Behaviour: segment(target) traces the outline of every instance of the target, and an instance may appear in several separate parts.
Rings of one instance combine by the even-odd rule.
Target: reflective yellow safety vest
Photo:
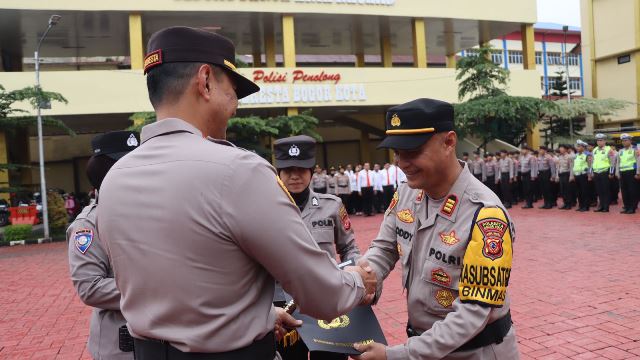
[[[631,146],[630,148],[626,149],[621,149],[619,153],[620,159],[620,171],[625,171],[634,170],[637,161],[635,156],[635,152]]]
[[[611,166],[609,156],[611,150],[610,146],[606,146],[602,148],[596,147],[593,151],[593,171],[597,173],[609,170]]]
[[[580,154],[576,154],[576,156],[574,160],[573,171],[574,175],[580,175],[586,173],[588,170],[588,165],[587,156],[584,152]]]

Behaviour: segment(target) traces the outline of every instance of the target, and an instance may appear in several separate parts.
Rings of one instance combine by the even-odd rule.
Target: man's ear
[[[206,64],[202,64],[198,69],[196,80],[197,90],[199,95],[203,97],[207,101],[211,99],[212,94],[212,90],[210,84],[211,80],[214,75],[210,66]]]
[[[454,131],[450,131],[445,134],[444,139],[444,145],[446,148],[448,152],[454,152],[455,154],[457,143],[457,135]]]

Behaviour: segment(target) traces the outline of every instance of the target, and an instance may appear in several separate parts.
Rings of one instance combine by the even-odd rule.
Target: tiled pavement
[[[640,216],[619,215],[615,207],[610,214],[583,213],[555,210],[522,210],[518,208],[512,211],[517,231],[514,266],[510,286],[513,304],[512,311],[518,334],[522,359],[619,359],[640,358]],[[0,249],[0,359],[89,359],[85,349],[90,310],[78,301],[68,277],[65,244],[58,243]],[[406,306],[400,286],[399,275],[396,269],[386,281],[381,303],[375,309],[389,342],[395,344],[405,341]],[[381,216],[370,218],[353,217],[352,221],[362,250],[377,232]]]

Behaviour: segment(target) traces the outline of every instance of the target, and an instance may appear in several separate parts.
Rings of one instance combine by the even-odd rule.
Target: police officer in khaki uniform
[[[300,325],[289,315],[273,306],[275,278],[296,301],[301,311],[313,317],[329,320],[347,312],[366,299],[376,285],[373,274],[357,266],[340,271],[335,261],[319,248],[302,220],[298,209],[272,167],[256,154],[237,148],[225,140],[228,119],[235,114],[238,99],[258,91],[259,87],[235,71],[235,49],[231,41],[220,35],[189,27],[171,27],[155,33],[150,39],[145,64],[150,99],[159,120],[143,128],[140,147],[123,158],[109,171],[101,187],[101,203],[96,225],[107,247],[121,295],[121,309],[134,340],[136,359],[234,359],[270,360],[276,358],[275,336],[284,335],[284,327]]]
[[[315,160],[316,141],[308,136],[302,135],[277,140],[274,144],[275,160],[275,166],[278,171],[279,175],[301,212],[303,221],[320,247],[334,260],[338,254],[341,262],[356,260],[361,256],[355,242],[355,238],[347,212],[340,198],[329,194],[317,194],[309,188]],[[293,360],[308,359],[308,350],[304,344],[296,334],[287,334],[287,337],[278,343],[278,349],[284,360]],[[310,359],[315,360],[347,360],[346,355],[323,352],[312,352]],[[300,150],[292,152],[294,148]],[[277,287],[276,294],[280,291]]]
[[[134,358],[132,350],[125,352],[121,350],[120,337],[120,329],[126,322],[120,310],[120,293],[116,286],[110,261],[96,229],[96,216],[98,209],[97,199],[93,204],[86,206],[67,230],[68,253],[71,279],[81,300],[87,305],[94,307],[91,318],[88,348],[93,358],[97,360],[106,359],[130,360]],[[92,147],[94,154],[89,160],[87,166],[87,174],[90,182],[98,194],[102,182],[106,174],[116,161],[138,146],[139,142],[137,133],[126,131],[116,131],[96,136],[92,141]],[[123,342],[123,349],[128,350]],[[129,335],[123,331],[123,336]]]
[[[328,192],[329,182],[329,177],[323,173],[322,168],[316,165],[314,173],[312,177],[312,186],[315,192],[325,194]]]
[[[511,323],[508,289],[513,254],[514,228],[510,218],[497,196],[471,174],[465,164],[457,161],[455,154],[457,139],[453,123],[453,109],[450,104],[435,100],[420,99],[390,109],[386,118],[387,136],[379,146],[394,149],[400,166],[407,175],[408,183],[400,186],[394,201],[387,210],[378,235],[359,264],[366,266],[368,262],[378,277],[378,299],[382,288],[382,279],[386,278],[397,262],[401,262],[403,285],[407,292],[408,312],[408,339],[406,343],[387,347],[376,343],[355,347],[363,353],[358,359],[366,360],[427,359],[519,359],[515,330]]]

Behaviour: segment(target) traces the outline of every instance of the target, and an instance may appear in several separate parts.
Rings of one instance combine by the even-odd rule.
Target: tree
[[[459,81],[458,90],[458,96],[460,101],[466,98],[473,99],[484,97],[497,96],[506,94],[505,90],[507,86],[509,78],[509,71],[494,63],[491,59],[492,47],[488,45],[479,48],[477,54],[461,58],[457,63],[457,71],[456,80]]]
[[[468,99],[454,106],[456,129],[461,137],[470,135],[482,139],[480,147],[484,147],[489,141],[500,139],[516,146],[520,145],[525,141],[527,129],[533,127],[541,120],[549,122],[548,138],[558,134],[569,133],[569,119],[583,118],[589,115],[599,116],[613,114],[629,104],[623,101],[608,99],[577,99],[568,104],[565,100],[554,101],[532,97],[508,96],[505,91],[509,80],[509,72],[490,60],[491,47],[482,45],[477,55],[464,58],[457,63],[457,73],[456,78],[459,82],[458,96],[460,100]],[[561,94],[566,91],[566,81],[564,86],[559,85],[553,89]],[[573,132],[582,130],[579,125]]]
[[[59,93],[45,91],[36,86],[23,88],[18,90],[8,91],[0,84],[0,131],[13,136],[17,130],[26,128],[37,125],[37,119],[32,116],[27,116],[28,111],[15,106],[21,102],[26,102],[35,110],[39,104],[47,104],[53,102],[57,102],[65,104],[69,102]],[[73,137],[76,133],[61,121],[51,117],[43,117],[42,120],[43,127],[54,128],[60,129]],[[0,164],[0,171],[8,171],[29,168],[31,166],[20,164]],[[24,190],[19,187],[13,186],[0,188],[0,192],[8,193],[13,193]]]
[[[492,47],[487,45],[479,47],[478,54],[460,59],[457,64],[458,96],[460,100],[466,99],[468,100],[455,106],[455,112],[456,129],[462,137],[470,135],[480,138],[482,142],[481,147],[485,146],[488,142],[498,138],[513,144],[519,145],[524,141],[527,127],[535,125],[547,105],[543,100],[531,97],[514,97],[506,94],[509,78],[509,71],[494,63],[491,59]]]
[[[561,70],[556,72],[556,76],[553,78],[554,80],[549,92],[552,95],[563,97],[567,96],[569,92],[568,90],[565,72]],[[570,93],[573,94],[573,92]]]

